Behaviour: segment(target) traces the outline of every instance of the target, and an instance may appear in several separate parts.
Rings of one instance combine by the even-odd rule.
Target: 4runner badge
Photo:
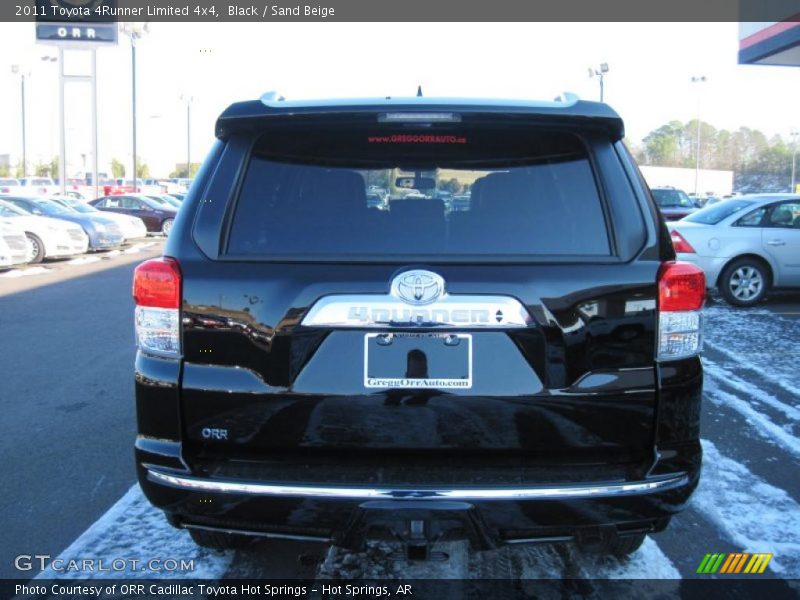
[[[412,305],[425,305],[435,302],[442,294],[444,290],[444,279],[436,273],[424,270],[413,270],[402,273],[394,278],[391,287],[391,294]]]

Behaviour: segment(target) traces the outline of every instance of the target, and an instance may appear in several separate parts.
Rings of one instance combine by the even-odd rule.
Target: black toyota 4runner
[[[215,145],[182,205],[162,257],[137,266],[134,285],[138,350],[135,367],[138,432],[135,447],[140,484],[149,500],[202,545],[234,547],[256,536],[327,541],[356,549],[367,539],[388,536],[405,540],[410,556],[426,556],[431,539],[469,539],[478,549],[519,542],[569,541],[618,555],[630,553],[684,507],[700,475],[701,315],[705,286],[702,270],[676,261],[670,238],[646,186],[624,145],[622,120],[606,105],[580,101],[550,103],[389,98],[371,101],[320,102],[256,101],[233,104],[217,120]],[[368,190],[379,190],[389,198],[381,208],[367,201]]]

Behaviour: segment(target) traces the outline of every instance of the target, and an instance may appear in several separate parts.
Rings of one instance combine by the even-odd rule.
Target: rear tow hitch
[[[433,551],[432,546],[441,538],[441,534],[435,536],[431,540],[431,527],[429,521],[421,520],[410,520],[408,524],[407,530],[402,533],[394,532],[403,545],[403,549],[390,555],[390,559],[397,560],[420,561],[446,561],[450,557],[447,553],[439,551]]]

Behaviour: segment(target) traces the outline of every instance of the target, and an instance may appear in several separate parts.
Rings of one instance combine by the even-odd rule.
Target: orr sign
[[[75,47],[89,47],[117,44],[118,28],[116,20],[106,15],[114,14],[118,0],[36,0],[36,38],[38,42]]]

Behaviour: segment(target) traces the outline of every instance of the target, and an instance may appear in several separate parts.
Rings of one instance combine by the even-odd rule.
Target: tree
[[[137,177],[141,179],[142,178],[150,178],[149,168],[147,164],[143,162],[137,164]]]
[[[188,174],[185,164],[180,164],[178,168],[170,173],[169,178],[193,178],[198,172],[200,167],[200,163],[192,163],[190,171]]]
[[[38,177],[44,177],[57,178],[59,175],[59,157],[54,157],[51,161],[42,163],[41,162],[34,165],[34,175]]]
[[[9,165],[0,165],[0,177],[10,177],[10,169]]]
[[[112,176],[115,178],[124,178],[126,170],[124,164],[120,161],[115,158],[112,158],[111,165]]]
[[[747,127],[741,127],[735,131],[718,130],[708,123],[693,120],[684,124],[678,121],[672,121],[650,132],[642,141],[642,146],[633,152],[638,162],[647,165],[694,168],[697,160],[697,132],[699,126],[700,138],[701,168],[734,171],[734,189],[743,192],[777,192],[789,190],[791,177],[791,148],[779,135],[769,139],[761,132]]]

